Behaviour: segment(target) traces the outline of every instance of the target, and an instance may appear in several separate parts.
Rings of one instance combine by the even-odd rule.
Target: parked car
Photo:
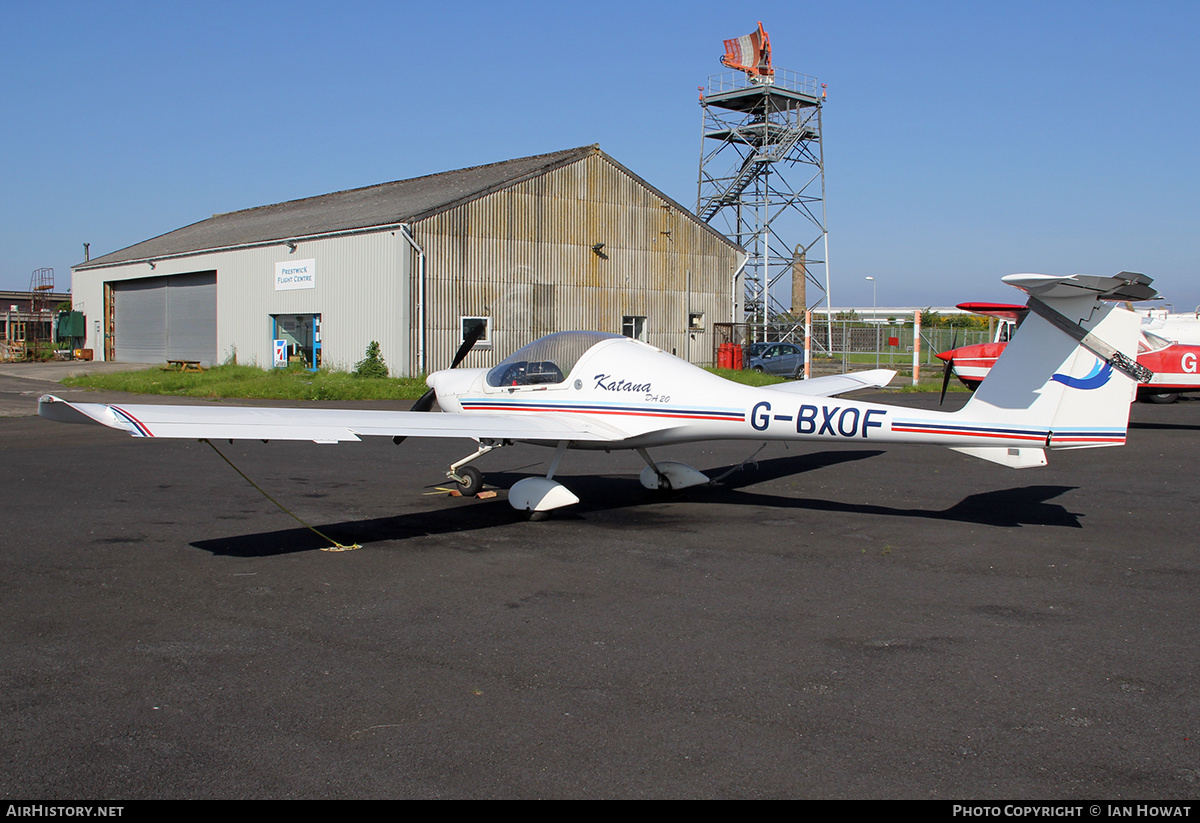
[[[802,349],[795,345],[787,343],[776,343],[772,344],[755,344],[763,347],[759,353],[752,352],[748,362],[748,368],[761,372],[789,377],[798,377],[803,370],[804,362],[804,353]]]
[[[749,363],[752,358],[760,356],[772,343],[760,342],[746,344],[744,348],[743,368],[749,368]]]

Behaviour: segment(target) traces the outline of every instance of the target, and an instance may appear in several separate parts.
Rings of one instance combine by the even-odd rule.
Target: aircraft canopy
[[[489,371],[486,381],[489,386],[496,387],[542,384],[556,384],[564,381],[583,354],[595,345],[606,340],[621,339],[621,335],[584,331],[568,331],[549,334],[519,349]]]

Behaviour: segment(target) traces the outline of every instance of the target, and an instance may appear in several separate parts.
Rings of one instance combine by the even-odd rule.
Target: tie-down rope
[[[324,534],[306,522],[272,497],[252,480],[221,452],[210,440],[201,438],[201,442],[207,443],[222,459],[253,487],[281,510],[293,518],[302,525],[333,545],[322,549],[322,551],[347,551],[361,548],[360,544],[344,545]]]

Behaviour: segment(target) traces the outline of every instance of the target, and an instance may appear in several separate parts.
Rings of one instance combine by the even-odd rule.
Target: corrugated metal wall
[[[699,363],[711,360],[712,323],[732,321],[733,279],[742,256],[736,249],[597,151],[585,159],[413,224],[414,235],[426,253],[426,340],[428,369],[435,370],[449,364],[461,338],[461,317],[474,315],[492,318],[491,347],[477,347],[464,366],[489,366],[539,336],[555,330],[582,329],[621,333],[623,316],[646,316],[647,342]],[[688,334],[688,320],[691,313],[704,314],[704,329]],[[421,370],[416,358],[420,331],[413,326],[411,370]],[[413,265],[412,295],[418,294],[418,266]]]

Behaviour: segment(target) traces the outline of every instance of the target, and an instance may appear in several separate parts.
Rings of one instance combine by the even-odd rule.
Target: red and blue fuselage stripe
[[[1035,441],[1045,442],[1050,433],[1048,429],[1040,428],[1017,428],[992,426],[954,424],[935,422],[895,420],[890,428],[894,432],[971,437],[981,437]]]
[[[1092,444],[1121,445],[1126,442],[1126,430],[1110,429],[1108,430],[1075,430],[1053,431],[1051,441],[1051,445],[1070,444]]]
[[[892,425],[892,432],[956,436],[970,438],[986,438],[1058,444],[1124,444],[1127,432],[1123,429],[1077,429],[1053,430],[1042,428],[1019,428],[897,420]]]

